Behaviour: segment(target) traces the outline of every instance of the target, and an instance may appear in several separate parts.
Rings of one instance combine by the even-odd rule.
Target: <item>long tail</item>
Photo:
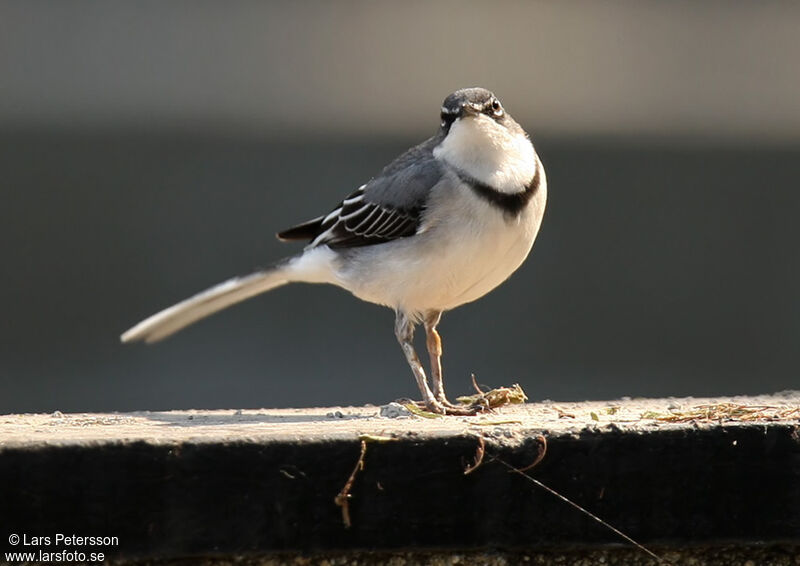
[[[286,265],[261,271],[242,277],[234,278],[217,285],[155,314],[134,326],[121,335],[122,342],[143,341],[149,343],[159,341],[188,326],[227,307],[290,282],[291,280]]]

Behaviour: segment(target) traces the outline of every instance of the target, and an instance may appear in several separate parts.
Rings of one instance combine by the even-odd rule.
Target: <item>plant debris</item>
[[[397,440],[397,438],[393,436],[389,436],[366,434],[361,434],[358,439],[363,442],[382,443],[393,442]]]
[[[414,403],[410,402],[402,406],[413,414],[421,417],[430,419],[443,418],[444,415],[427,411],[421,408]]]
[[[568,412],[560,407],[553,405],[552,408],[557,412],[558,416],[559,419],[564,418],[568,418],[575,419],[576,415],[573,413]]]
[[[539,464],[543,459],[547,451],[547,443],[546,439],[543,435],[539,435],[535,438],[538,444],[538,451],[537,456],[532,463],[522,468],[517,468],[516,471],[518,473],[527,471],[533,468]]]
[[[345,528],[350,528],[352,524],[349,509],[349,502],[352,497],[351,490],[358,473],[364,469],[364,464],[368,443],[384,443],[396,441],[394,437],[364,434],[359,436],[361,450],[355,466],[342,489],[334,499],[335,504],[341,508],[342,512],[342,518]]]
[[[475,457],[473,463],[466,467],[464,471],[464,475],[468,475],[480,466],[483,461],[485,454],[485,440],[483,436],[477,436],[478,441],[478,445],[476,449]]]
[[[352,524],[349,509],[349,501],[352,496],[350,492],[355,481],[357,475],[359,471],[363,470],[364,466],[364,460],[367,448],[367,441],[362,439],[361,442],[361,451],[355,466],[353,470],[341,491],[337,495],[334,500],[335,504],[341,508],[342,514],[342,518],[345,528],[350,528]]]
[[[473,373],[472,378],[473,386],[477,393],[469,396],[461,396],[456,399],[459,403],[470,406],[480,406],[490,410],[512,404],[522,404],[526,402],[528,398],[518,383],[510,387],[502,387],[490,390],[485,392],[479,387]]]
[[[509,420],[484,420],[472,422],[471,421],[470,426],[496,426],[513,424],[514,425],[519,425],[523,424],[523,421],[514,419]]]
[[[716,403],[696,406],[684,411],[675,410],[668,413],[661,413],[653,411],[642,413],[641,418],[673,423],[683,423],[695,421],[713,422],[718,421],[740,421],[745,422],[782,420],[800,417],[800,407],[760,406],[751,406],[732,403]]]

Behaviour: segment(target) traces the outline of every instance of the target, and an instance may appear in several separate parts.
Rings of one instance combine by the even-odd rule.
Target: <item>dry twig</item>
[[[480,466],[483,461],[485,454],[485,440],[483,436],[477,436],[478,441],[478,445],[476,449],[475,457],[473,463],[465,468],[464,475],[468,475]]]
[[[355,466],[344,486],[334,500],[335,504],[341,508],[342,512],[342,517],[345,528],[349,528],[352,525],[349,511],[349,501],[352,497],[350,491],[355,481],[357,475],[359,471],[363,470],[364,466],[364,460],[367,448],[367,443],[366,439],[361,439],[361,451]]]
[[[367,434],[363,434],[359,436],[361,450],[355,466],[344,486],[334,500],[335,504],[342,508],[342,517],[345,527],[348,528],[352,525],[349,509],[349,502],[352,497],[350,492],[357,476],[359,471],[364,470],[364,463],[367,447],[367,443],[381,443],[392,442],[397,439],[393,437]]]
[[[522,468],[515,469],[519,472],[524,472],[529,470],[538,465],[543,459],[546,453],[547,449],[547,443],[546,438],[542,435],[538,435],[536,439],[539,445],[539,450],[536,459],[530,464]]]

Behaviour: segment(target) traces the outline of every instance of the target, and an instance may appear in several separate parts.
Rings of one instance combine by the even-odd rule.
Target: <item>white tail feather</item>
[[[155,314],[139,323],[121,335],[122,342],[144,341],[148,343],[159,341],[196,322],[227,307],[290,282],[284,269],[278,268],[267,271],[258,272],[242,277],[231,279],[195,295]]]

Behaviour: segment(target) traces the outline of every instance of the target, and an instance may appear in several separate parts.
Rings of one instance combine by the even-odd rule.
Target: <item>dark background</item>
[[[549,3],[324,4],[262,3],[134,3],[0,4],[0,228],[3,274],[0,290],[0,412],[304,406],[376,403],[417,394],[412,378],[393,336],[393,314],[332,287],[288,286],[240,305],[154,346],[120,345],[117,335],[142,318],[212,284],[301,249],[274,240],[275,231],[328,210],[401,151],[436,131],[440,101],[457,87],[479,84],[493,89],[532,136],[549,174],[549,208],[532,254],[520,270],[493,294],[444,315],[445,380],[453,394],[468,392],[470,372],[492,387],[520,382],[532,398],[574,399],[755,393],[796,388],[800,354],[800,261],[797,255],[800,163],[800,40],[795,34],[800,8],[788,3]]]

